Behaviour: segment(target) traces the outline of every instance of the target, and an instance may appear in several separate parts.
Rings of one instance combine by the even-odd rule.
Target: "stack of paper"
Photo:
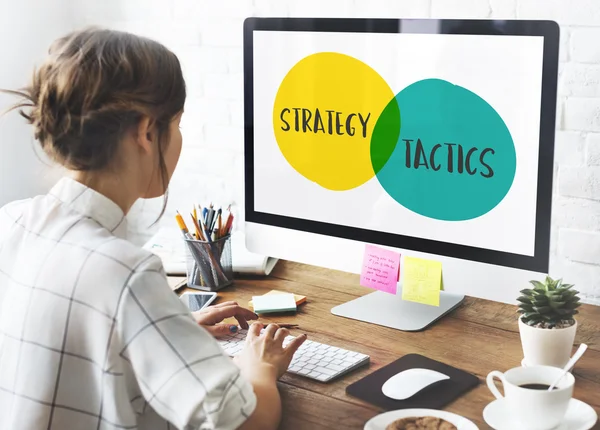
[[[300,306],[302,304],[306,302],[307,298],[306,296],[295,294],[293,294],[295,299],[296,305],[296,306]],[[272,290],[267,293],[264,295],[285,294],[291,294],[284,291],[276,290]],[[248,304],[251,309],[253,309],[253,302],[251,299],[248,303]]]
[[[267,294],[260,296],[254,296],[252,300],[253,304],[254,312],[260,314],[290,312],[295,312],[297,309],[296,303],[294,295],[290,293],[284,294]]]
[[[160,257],[163,263],[163,267],[168,275],[178,275],[185,276],[186,272],[186,248],[180,231],[175,228],[162,227],[143,247]],[[258,255],[250,252],[246,249],[244,236],[240,233],[234,233],[232,236],[232,266],[235,273],[267,276],[270,274],[278,260],[274,258]]]

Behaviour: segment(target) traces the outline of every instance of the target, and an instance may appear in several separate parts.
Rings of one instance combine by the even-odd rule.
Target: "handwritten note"
[[[402,296],[403,300],[421,303],[434,306],[439,306],[441,283],[442,267],[441,262],[411,257],[405,257],[404,261],[402,291]]]
[[[361,285],[367,287],[393,294],[396,293],[399,273],[400,255],[394,252],[371,245],[366,245],[361,276]]]

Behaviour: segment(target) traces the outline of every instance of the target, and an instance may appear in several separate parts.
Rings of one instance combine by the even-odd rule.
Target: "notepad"
[[[294,294],[295,301],[297,307],[306,302],[307,298],[307,297],[302,295]],[[287,292],[278,290],[272,290],[267,293],[264,295],[285,294],[292,294]],[[253,303],[251,299],[248,303],[249,307],[253,309]]]
[[[442,266],[441,262],[411,257],[405,257],[404,261],[402,291],[402,299],[405,300],[435,306],[439,306],[441,286],[441,282]]]
[[[254,312],[258,314],[289,312],[293,312],[297,310],[296,302],[294,295],[290,293],[284,294],[271,294],[260,296],[253,296],[252,300],[253,304]]]

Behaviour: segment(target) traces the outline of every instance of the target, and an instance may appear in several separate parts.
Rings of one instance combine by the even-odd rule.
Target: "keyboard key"
[[[298,373],[302,375],[309,375],[311,372],[312,371],[307,369],[303,369],[298,372]]]
[[[332,362],[332,364],[339,365],[343,364],[342,363],[342,360],[336,359],[335,358]]]
[[[323,382],[328,380],[332,376],[329,376],[324,374],[320,374],[322,375],[316,377],[316,379]]]
[[[321,375],[321,373],[314,371],[310,373],[309,372],[308,376],[313,378],[317,378],[316,379],[320,377]]]
[[[329,364],[325,367],[332,370],[333,370],[337,372],[344,370],[346,368],[337,365],[331,364]]]

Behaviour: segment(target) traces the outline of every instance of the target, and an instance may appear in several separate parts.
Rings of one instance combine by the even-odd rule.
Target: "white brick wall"
[[[181,163],[173,178],[168,209],[164,222],[171,222],[174,208],[187,208],[194,201],[232,201],[239,212],[243,207],[243,100],[242,21],[247,16],[404,17],[553,19],[561,24],[560,78],[557,111],[557,129],[551,258],[551,273],[573,282],[585,295],[587,301],[600,303],[600,0],[246,0],[174,0],[170,2],[159,0],[73,0],[75,17],[83,24],[96,24],[131,31],[157,39],[175,51],[183,64],[189,92],[183,125],[184,149]],[[160,201],[139,202],[132,215],[134,231],[145,232],[161,205]]]

